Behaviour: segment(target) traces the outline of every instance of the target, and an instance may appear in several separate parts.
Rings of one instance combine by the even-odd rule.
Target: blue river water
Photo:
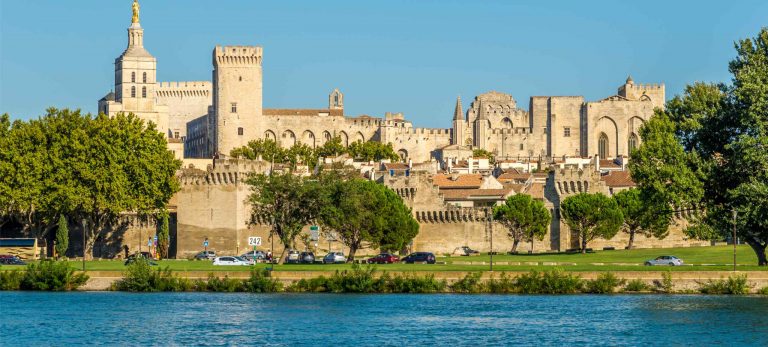
[[[0,292],[0,346],[154,345],[159,346],[209,345],[214,346],[275,345],[358,346],[471,345],[475,346],[520,345],[660,346],[665,345],[705,346],[714,345],[745,346],[768,346],[768,297],[747,296],[743,297],[683,295],[581,295],[545,296],[502,295],[386,295],[171,293],[137,294],[113,292],[43,293],[33,292]]]

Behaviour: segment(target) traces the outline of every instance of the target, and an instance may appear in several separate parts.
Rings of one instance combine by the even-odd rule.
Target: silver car
[[[651,260],[647,260],[645,263],[646,266],[664,265],[675,266],[679,266],[683,265],[683,260],[680,259],[674,256],[660,256],[656,258]]]
[[[342,252],[329,252],[328,254],[324,256],[323,261],[324,264],[342,263],[346,263],[347,259]]]

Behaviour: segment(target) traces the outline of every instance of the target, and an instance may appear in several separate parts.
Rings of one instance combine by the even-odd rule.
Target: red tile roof
[[[383,165],[386,171],[387,170],[406,170],[409,168],[407,164],[401,163],[384,163]]]
[[[529,195],[535,199],[538,199],[543,200],[544,198],[544,185],[540,183],[533,183],[524,193]]]
[[[478,189],[481,185],[484,177],[480,174],[463,174],[459,175],[441,174],[437,174],[433,176],[433,184],[443,189],[457,189],[461,188],[470,189]]]
[[[622,166],[618,164],[612,159],[601,159],[600,162],[600,166],[601,168],[606,167],[618,168]]]
[[[605,182],[608,187],[635,187],[636,183],[632,179],[629,171],[610,171],[607,175],[601,176],[601,180]]]
[[[455,189],[441,190],[440,192],[443,196],[445,200],[460,200],[483,199],[492,199],[503,200],[505,196],[512,192],[512,188],[507,188],[505,189]]]
[[[506,182],[523,181],[527,181],[532,175],[529,173],[503,173],[497,178],[499,182],[506,183]]]

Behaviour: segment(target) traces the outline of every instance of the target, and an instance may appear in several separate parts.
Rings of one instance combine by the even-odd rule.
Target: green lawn
[[[600,251],[588,254],[568,254],[500,255],[494,256],[494,263],[507,261],[508,265],[494,264],[495,271],[516,271],[543,270],[557,266],[569,271],[656,271],[670,269],[674,271],[711,271],[732,269],[733,249],[730,245],[710,247]],[[489,269],[489,255],[467,257],[439,257],[438,261],[446,264],[397,264],[377,265],[378,269],[388,271],[484,271]],[[158,263],[163,267],[167,266],[174,271],[233,271],[248,270],[250,267],[214,266],[209,261],[163,260]],[[756,266],[756,257],[749,246],[737,246],[738,269],[745,271],[768,271],[768,268]],[[276,271],[330,271],[348,269],[352,266],[348,264],[328,265],[313,264],[309,265],[275,265]],[[667,267],[653,267],[639,266],[646,260],[654,258],[660,255],[674,255],[695,266]],[[93,271],[120,271],[126,269],[121,260],[86,261],[86,269]],[[70,261],[71,265],[79,270],[82,266],[82,262]],[[257,268],[269,267],[269,264],[256,264]],[[5,269],[22,268],[15,266],[1,266]],[[473,262],[476,264],[457,264],[457,262]],[[557,265],[543,265],[546,263],[562,263]],[[509,263],[521,263],[516,266]],[[477,262],[486,262],[478,265]]]

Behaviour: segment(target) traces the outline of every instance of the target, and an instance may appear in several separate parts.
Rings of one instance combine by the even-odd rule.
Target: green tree
[[[473,152],[473,157],[476,158],[487,158],[491,164],[495,164],[495,158],[494,154],[484,149],[474,149]]]
[[[132,115],[119,114],[111,118],[101,114],[93,119],[83,135],[82,144],[85,148],[84,155],[71,162],[72,181],[68,182],[72,191],[77,193],[69,196],[65,204],[82,221],[86,236],[85,251],[89,256],[99,235],[122,225],[121,213],[132,212],[147,215],[164,210],[172,195],[179,190],[179,184],[175,176],[181,164],[167,148],[166,140],[151,122],[148,126],[140,119]]]
[[[493,212],[494,219],[503,225],[507,228],[509,237],[513,239],[512,253],[517,252],[517,247],[521,241],[531,242],[533,251],[533,239],[543,240],[552,217],[542,201],[537,200],[526,194],[517,194],[507,198],[504,204],[495,206]]]
[[[701,215],[687,231],[694,237],[721,239],[729,236],[734,225],[732,211],[737,211],[736,229],[739,237],[752,247],[757,256],[759,265],[768,265],[765,252],[768,242],[768,227],[765,216],[766,186],[768,179],[768,28],[763,28],[756,37],[740,40],[735,46],[738,55],[728,65],[733,78],[730,84],[705,84],[697,83],[687,87],[684,94],[671,100],[660,118],[664,131],[650,122],[644,126],[648,135],[661,134],[664,141],[644,140],[637,157],[633,153],[630,167],[645,200],[647,196],[661,199],[655,201],[671,201],[671,206],[678,208],[698,203]],[[692,152],[681,155],[678,147],[668,141],[671,130],[682,145]],[[643,149],[650,141],[652,150]],[[661,173],[653,173],[660,168]]]
[[[561,204],[561,213],[564,220],[571,230],[577,232],[579,240],[581,252],[585,254],[589,242],[597,238],[610,239],[616,235],[623,223],[623,216],[620,209],[617,204],[616,201],[600,193],[591,194],[587,193],[581,193],[566,198]]]
[[[390,143],[385,144],[380,142],[368,141],[369,142],[356,141],[348,146],[347,151],[353,158],[365,161],[379,161],[384,159],[388,159],[393,162],[398,162],[403,159],[397,154]]]
[[[412,216],[410,209],[404,205],[401,198],[387,187],[372,181],[360,179],[338,180],[326,186],[327,199],[324,204],[320,217],[321,224],[328,230],[333,232],[340,241],[350,248],[348,260],[353,261],[357,250],[366,247],[374,248],[379,247],[388,250],[400,250],[418,234],[418,224]]]
[[[663,239],[668,235],[669,219],[662,217],[668,212],[665,206],[660,207],[656,205],[642,201],[639,189],[632,188],[627,190],[621,191],[614,195],[613,198],[621,210],[624,220],[622,227],[622,231],[626,232],[629,236],[629,240],[626,249],[632,249],[636,234]]]
[[[285,163],[287,156],[287,151],[280,147],[278,143],[271,139],[260,139],[249,141],[247,145],[242,147],[233,149],[230,153],[230,156],[238,158],[243,158],[252,160],[256,160],[260,157],[266,161],[278,163]]]
[[[170,241],[169,221],[169,217],[167,211],[165,211],[159,215],[159,226],[157,235],[158,239],[158,249],[161,259],[165,259],[168,258],[168,253]]]
[[[311,181],[288,172],[283,174],[264,175],[264,174],[253,175],[246,180],[251,187],[253,193],[247,198],[252,207],[252,224],[266,224],[270,226],[272,237],[276,236],[284,246],[283,255],[286,249],[295,249],[295,240],[305,226],[311,223],[317,216],[321,205],[318,201],[321,197],[320,185],[315,181]],[[279,258],[281,263],[284,261],[282,254]]]
[[[69,235],[68,222],[65,216],[62,214],[59,218],[58,225],[55,242],[55,249],[57,257],[66,256],[66,252],[69,246]]]
[[[345,153],[346,153],[346,148],[342,143],[342,139],[338,136],[334,136],[329,140],[322,146],[317,148],[317,156],[325,158],[336,157]]]

